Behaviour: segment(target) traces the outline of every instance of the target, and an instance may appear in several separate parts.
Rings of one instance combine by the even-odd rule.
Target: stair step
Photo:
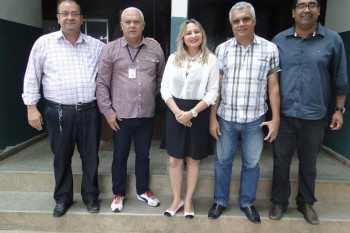
[[[0,162],[0,191],[46,192],[52,192],[54,188],[54,179],[52,163],[53,157],[49,148],[49,141],[45,139],[7,159]],[[350,168],[340,163],[325,152],[321,151],[318,161],[318,173],[316,185],[316,193],[318,200],[327,200],[350,199]],[[168,174],[168,169],[167,156],[165,151],[159,149],[159,141],[154,141],[151,148],[150,179],[150,189],[157,195],[171,195],[171,189]],[[270,199],[272,168],[272,164],[271,145],[266,143],[260,162],[261,172],[257,196],[258,199]],[[214,188],[214,156],[210,156],[201,162],[200,172],[200,176],[195,195],[197,197],[212,197]],[[112,153],[111,148],[100,151],[99,182],[101,194],[111,194],[111,185],[112,187],[111,174]],[[231,186],[231,199],[238,197],[241,160],[239,150],[233,166]],[[79,155],[77,153],[73,156],[72,167],[74,175],[74,192],[80,193],[81,176],[81,163]],[[135,157],[133,150],[131,150],[128,166],[128,193],[135,193],[134,161]],[[297,186],[297,172],[298,160],[294,158],[291,169],[291,183],[292,191],[291,200],[292,202],[296,194]]]
[[[305,222],[301,214],[297,211],[294,200],[297,188],[297,173],[298,161],[294,157],[291,167],[291,180],[292,194],[290,200],[291,206],[281,221],[273,221],[268,219],[268,212],[271,186],[272,166],[271,144],[266,144],[260,162],[261,172],[255,204],[261,216],[262,224],[256,225],[248,221],[238,207],[237,198],[238,194],[241,164],[240,152],[238,152],[233,165],[231,186],[230,205],[219,219],[213,220],[207,218],[207,212],[213,201],[214,179],[214,156],[210,156],[201,162],[200,176],[194,198],[195,216],[194,220],[188,220],[183,217],[183,211],[171,219],[163,216],[164,210],[169,206],[172,199],[172,194],[168,174],[167,153],[163,150],[159,150],[159,141],[154,141],[151,148],[150,179],[150,188],[161,201],[161,207],[150,207],[136,199],[135,192],[134,160],[135,156],[132,148],[130,154],[128,168],[128,187],[124,210],[120,213],[114,213],[109,209],[112,200],[111,183],[112,146],[100,151],[99,181],[101,192],[101,209],[99,214],[89,214],[80,198],[81,168],[81,162],[78,153],[73,156],[72,165],[74,176],[74,182],[75,202],[66,215],[60,218],[53,218],[52,213],[55,203],[53,199],[54,178],[52,165],[53,157],[49,147],[49,141],[45,139],[5,160],[0,161],[0,233],[18,233],[45,232],[49,233],[66,232],[193,232],[214,232],[257,233],[261,232],[272,233],[293,233],[297,232],[314,233],[330,232],[345,233],[350,233],[350,169],[322,151],[318,159],[318,171],[316,185],[316,196],[319,201],[314,205],[321,222],[319,226],[313,226]],[[184,171],[184,188],[186,173]]]
[[[262,221],[262,225],[256,225],[248,221],[238,207],[236,200],[232,200],[230,205],[219,219],[213,220],[207,218],[207,212],[212,203],[212,198],[194,198],[195,216],[193,220],[183,218],[183,212],[179,212],[175,217],[170,218],[163,216],[163,212],[170,204],[172,196],[158,196],[161,202],[161,207],[151,207],[137,200],[135,196],[127,196],[124,209],[121,213],[114,213],[110,210],[111,196],[101,195],[101,206],[100,213],[96,214],[88,213],[78,194],[75,194],[75,202],[66,214],[60,218],[52,218],[52,211],[55,205],[51,193],[9,192],[0,192],[0,209],[1,229],[22,231],[29,230],[33,231],[66,232],[233,232],[273,232],[334,232],[341,233],[349,232],[350,226],[350,201],[329,201],[317,202],[314,206],[319,215],[320,221],[320,226],[310,226],[292,204],[282,220],[274,221],[268,219],[268,208],[270,204],[265,200],[257,200],[255,205],[260,214]]]
[[[35,192],[53,192],[54,188],[54,176],[52,172],[47,172],[43,173],[37,172],[0,172],[0,191],[12,191]],[[322,181],[318,180],[316,183],[316,194],[318,200],[327,200],[350,199],[350,181]],[[171,195],[172,193],[168,175],[151,175],[149,188],[157,195]],[[214,178],[200,176],[198,182],[197,188],[194,197],[212,197],[214,188]],[[267,179],[261,178],[258,185],[257,198],[261,199],[270,198],[271,188],[271,179]],[[99,175],[100,194],[111,194],[112,181],[111,180],[111,175]],[[231,187],[230,198],[234,198],[238,197],[239,185],[239,177],[233,177],[231,181]],[[135,175],[128,175],[128,188],[127,193],[136,193],[135,188],[136,184],[135,179]],[[81,174],[74,174],[74,192],[79,193],[82,176]],[[295,197],[297,190],[297,182],[294,178],[291,182],[292,191],[291,200]],[[183,179],[183,186],[185,189],[186,183],[186,176]]]

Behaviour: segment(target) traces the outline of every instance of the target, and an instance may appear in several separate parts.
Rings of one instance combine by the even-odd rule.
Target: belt
[[[80,102],[77,104],[69,105],[57,103],[56,102],[45,99],[46,104],[52,107],[55,107],[65,109],[72,109],[78,111],[93,108],[97,106],[96,100],[93,101],[88,103],[80,103]]]

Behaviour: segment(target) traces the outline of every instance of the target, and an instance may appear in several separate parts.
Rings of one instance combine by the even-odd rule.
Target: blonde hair
[[[175,53],[174,65],[178,67],[183,67],[184,63],[187,59],[188,58],[187,47],[184,41],[184,37],[186,32],[186,26],[190,23],[192,23],[196,25],[200,30],[202,34],[202,42],[200,46],[200,62],[204,64],[208,62],[208,59],[210,52],[207,45],[207,38],[204,30],[200,23],[196,20],[194,19],[189,19],[185,21],[180,25],[179,33],[177,39],[177,50]]]

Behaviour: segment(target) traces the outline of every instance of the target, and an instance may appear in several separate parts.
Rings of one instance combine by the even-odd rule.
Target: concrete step
[[[121,213],[113,213],[110,209],[111,198],[105,195],[101,195],[101,209],[99,214],[88,214],[78,194],[75,195],[75,202],[66,215],[60,218],[52,218],[52,211],[55,204],[51,197],[51,193],[40,192],[36,193],[28,192],[0,192],[0,227],[2,231],[22,232],[26,231],[38,232],[42,231],[49,232],[168,232],[243,232],[247,233],[254,232],[281,232],[285,233],[306,232],[313,232],[318,233],[327,232],[348,233],[350,228],[350,201],[329,201],[317,202],[314,206],[319,215],[321,225],[313,226],[307,223],[293,205],[289,209],[281,221],[273,221],[268,219],[268,211],[269,203],[265,200],[256,200],[256,207],[261,215],[262,225],[256,225],[248,221],[237,205],[237,201],[233,200],[230,205],[219,219],[213,220],[207,218],[207,212],[212,203],[211,198],[194,198],[195,218],[191,220],[185,219],[182,212],[171,218],[163,216],[163,212],[170,204],[172,198],[168,196],[159,196],[161,207],[151,207],[137,200],[135,196],[127,196],[124,209]]]
[[[54,188],[53,163],[53,157],[49,147],[49,141],[45,139],[7,159],[0,162],[0,191],[44,192],[52,192]],[[327,200],[350,199],[350,168],[340,163],[328,154],[321,150],[318,160],[318,173],[316,187],[316,192],[318,200]],[[159,141],[153,141],[151,151],[150,174],[151,174],[150,185],[151,190],[157,195],[171,196],[171,189],[168,174],[168,157],[165,151],[159,149]],[[271,145],[266,143],[260,162],[261,172],[257,196],[258,199],[270,199],[272,169],[272,163]],[[200,175],[195,197],[212,197],[214,186],[214,156],[210,156],[201,162]],[[112,145],[104,150],[100,151],[99,181],[101,193],[111,195],[111,181]],[[238,195],[241,164],[240,152],[238,151],[233,166],[231,186],[231,199],[235,199]],[[80,193],[81,173],[81,163],[79,155],[77,153],[73,156],[72,163],[72,168],[74,175],[74,192]],[[128,193],[135,193],[135,186],[134,165],[135,153],[131,149],[128,166]],[[293,202],[297,188],[297,175],[298,161],[294,157],[291,167],[291,185],[292,189],[291,202]]]
[[[36,192],[53,192],[54,188],[54,176],[52,172],[39,173],[31,172],[0,172],[0,191]],[[317,199],[320,201],[327,200],[350,199],[350,181],[342,181],[318,180],[316,183],[316,189]],[[172,192],[168,175],[151,175],[149,188],[157,195],[172,195]],[[201,176],[199,179],[194,197],[213,197],[214,183],[214,178]],[[271,179],[261,178],[259,182],[257,194],[257,199],[269,199],[271,191]],[[112,195],[111,186],[112,188],[111,175],[99,175],[99,182],[101,194],[105,194]],[[231,181],[231,187],[230,198],[232,199],[237,198],[240,184],[239,177],[233,177]],[[136,193],[136,188],[135,176],[131,174],[132,175],[128,175],[128,188],[127,193],[132,194]],[[79,193],[82,175],[81,174],[74,174],[74,192]],[[290,202],[293,202],[297,192],[297,180],[291,180],[292,193]],[[186,186],[186,176],[183,179],[183,191]]]
[[[165,151],[159,149],[159,141],[154,141],[151,149],[150,178],[150,188],[161,201],[161,206],[156,208],[148,206],[135,199],[135,187],[134,164],[135,154],[131,150],[128,166],[128,188],[124,211],[117,214],[110,211],[110,204],[112,200],[111,181],[112,145],[99,152],[100,159],[99,174],[101,209],[100,214],[88,214],[80,198],[81,162],[77,153],[73,156],[72,165],[74,180],[75,202],[66,215],[60,218],[52,218],[52,211],[55,205],[52,195],[54,184],[52,161],[53,157],[47,139],[35,144],[0,162],[0,233],[49,232],[150,232],[242,232],[266,232],[271,233],[307,232],[348,233],[350,228],[350,196],[350,168],[340,163],[322,150],[318,159],[318,173],[316,187],[316,192],[319,202],[315,203],[315,208],[319,215],[321,223],[319,226],[312,226],[306,223],[301,215],[296,209],[294,201],[297,187],[297,175],[298,161],[294,157],[291,167],[291,177],[292,193],[290,201],[291,206],[282,221],[272,221],[268,219],[268,211],[271,185],[272,167],[271,144],[266,144],[260,161],[261,173],[257,195],[256,206],[262,218],[262,225],[257,225],[250,223],[239,209],[237,202],[241,161],[239,150],[233,165],[231,186],[230,205],[221,218],[214,220],[207,219],[207,212],[213,202],[214,176],[214,156],[210,156],[201,163],[200,177],[194,197],[195,215],[194,220],[188,220],[183,217],[183,212],[172,218],[163,217],[163,212],[170,204],[172,196],[168,173],[168,157]],[[183,184],[185,186],[185,177]]]

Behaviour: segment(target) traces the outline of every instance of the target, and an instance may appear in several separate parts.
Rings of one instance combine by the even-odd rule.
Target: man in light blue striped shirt
[[[227,206],[229,202],[232,165],[235,154],[238,139],[241,138],[242,162],[241,181],[238,201],[241,209],[246,215],[248,219],[254,223],[260,223],[260,217],[253,204],[255,199],[260,170],[258,162],[260,158],[264,140],[271,142],[276,138],[279,126],[279,115],[280,101],[278,80],[279,62],[278,49],[274,44],[254,34],[254,29],[256,22],[254,7],[250,4],[245,2],[239,2],[232,7],[229,14],[230,21],[234,35],[233,38],[219,45],[216,50],[216,56],[220,62],[221,84],[220,100],[211,108],[210,125],[210,132],[217,140],[217,154],[215,162],[215,179],[214,202],[208,213],[208,217],[215,219],[219,217]],[[266,101],[268,94],[272,113],[272,120],[265,122],[265,114],[268,109]],[[269,133],[264,137],[262,126],[267,126]]]

